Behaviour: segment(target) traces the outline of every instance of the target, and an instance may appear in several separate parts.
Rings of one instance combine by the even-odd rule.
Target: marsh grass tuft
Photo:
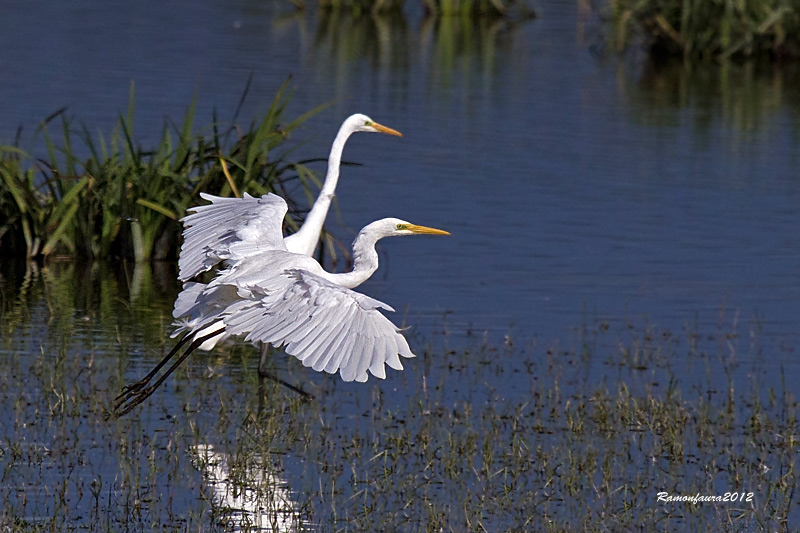
[[[301,163],[288,160],[291,150],[285,146],[288,135],[321,108],[315,109],[291,120],[285,115],[290,95],[288,80],[278,90],[266,114],[243,131],[237,124],[223,125],[215,116],[206,136],[195,131],[195,104],[189,106],[180,125],[164,124],[160,141],[154,148],[144,149],[136,143],[134,131],[134,90],[132,85],[127,115],[120,116],[111,135],[92,135],[85,126],[76,126],[63,109],[49,117],[37,129],[44,143],[45,157],[35,156],[18,147],[0,147],[0,242],[5,253],[32,257],[64,254],[89,258],[128,257],[141,261],[175,256],[179,243],[180,225],[178,221],[188,207],[196,202],[200,190],[229,196],[234,188],[256,195],[271,191],[286,195],[285,183],[300,176],[302,185],[309,187],[314,183],[314,174]],[[223,161],[230,170],[231,182],[223,171]]]
[[[776,0],[707,1],[662,0],[612,0],[610,4],[611,24],[609,37],[615,49],[622,50],[635,43],[643,43],[654,54],[660,56],[674,56],[702,60],[766,56],[775,59],[800,56],[800,2]]]
[[[535,17],[535,13],[525,0],[423,0],[423,4],[429,13],[440,16],[458,16],[464,18],[477,18],[510,17],[520,19]]]
[[[535,13],[525,0],[421,0],[422,5],[428,14],[436,16],[459,16],[467,19],[504,17],[525,18],[535,18]],[[345,11],[355,16],[389,14],[401,14],[405,4],[405,0],[318,0],[319,7],[328,12],[340,12]],[[304,0],[291,0],[294,5],[302,9],[305,5]]]

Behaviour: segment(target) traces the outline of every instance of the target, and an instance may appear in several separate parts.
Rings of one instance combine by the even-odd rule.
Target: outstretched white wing
[[[210,269],[223,260],[240,258],[266,250],[277,249],[284,249],[282,227],[287,208],[286,202],[278,196],[271,193],[258,198],[245,193],[243,198],[227,198],[201,193],[202,198],[213,203],[190,208],[191,213],[182,219],[184,226],[184,239],[179,258],[179,280],[184,281],[189,280],[197,275]]]
[[[379,378],[385,378],[385,363],[395,370],[402,370],[401,357],[415,357],[399,329],[380,312],[380,308],[393,311],[389,306],[377,300],[335,284],[306,270],[288,269],[277,272],[267,272],[258,285],[246,287],[251,296],[235,303],[226,309],[224,321],[227,332],[234,335],[246,333],[246,340],[266,342],[278,347],[285,345],[285,351],[301,360],[305,366],[330,373],[339,372],[343,380],[364,382],[368,379],[367,371]]]
[[[238,300],[237,287],[229,285],[216,285],[211,287],[207,284],[191,282],[183,284],[183,289],[179,294],[174,304],[173,317],[177,319],[174,324],[176,328],[170,336],[174,338],[185,332],[190,332],[196,338],[202,337],[206,334],[217,330],[222,326],[227,306]],[[204,350],[210,350],[218,343],[228,338],[230,335],[227,331],[222,334],[204,342],[198,348]]]

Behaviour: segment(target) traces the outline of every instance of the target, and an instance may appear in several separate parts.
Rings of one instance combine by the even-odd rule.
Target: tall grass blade
[[[78,210],[79,205],[76,201],[72,203],[59,205],[59,211],[65,211],[60,209],[63,206],[68,206],[65,212],[61,213],[62,217],[60,221],[46,242],[42,250],[42,255],[49,255],[60,241],[69,228]],[[71,252],[75,253],[74,242],[65,241],[64,243]]]
[[[178,220],[178,215],[173,211],[164,206],[151,201],[144,199],[140,198],[136,200],[136,204],[146,207],[163,215],[172,220]]]

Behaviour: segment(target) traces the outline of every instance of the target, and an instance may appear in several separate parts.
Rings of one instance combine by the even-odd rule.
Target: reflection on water
[[[12,342],[19,328],[32,327],[45,339],[51,329],[71,331],[77,335],[90,324],[101,329],[106,334],[116,332],[120,343],[133,334],[146,343],[161,344],[171,324],[171,306],[178,289],[175,285],[175,265],[163,262],[148,264],[93,262],[62,260],[52,260],[44,264],[33,261],[6,259],[0,263],[0,298],[2,302],[2,332],[4,340]],[[131,328],[131,323],[139,320],[148,321],[156,320],[157,327]]]
[[[174,264],[160,272],[163,266],[68,262],[39,263],[7,260],[0,262],[0,403],[4,411],[0,425],[0,528],[93,529],[148,531],[158,529],[208,531],[209,515],[244,525],[259,521],[267,531],[297,530],[301,522],[284,504],[290,503],[283,484],[267,488],[268,479],[277,484],[277,478],[256,475],[257,470],[241,468],[243,454],[231,460],[229,448],[212,448],[204,444],[210,434],[224,443],[239,442],[239,412],[231,414],[228,407],[235,402],[243,411],[255,410],[254,388],[247,383],[248,365],[232,350],[191,358],[150,400],[121,420],[105,418],[121,386],[150,368],[171,347],[166,342],[175,290],[160,284],[174,284]],[[244,516],[221,508],[225,480],[238,480],[228,496],[243,488],[242,506],[258,502],[267,514]],[[270,443],[282,449],[286,443],[262,430],[258,433],[268,444],[262,447],[249,435],[248,458],[259,463]],[[266,407],[281,414],[281,396],[272,393]],[[275,526],[293,525],[295,529],[279,529]]]
[[[332,72],[347,72],[347,63],[363,60],[372,68],[382,70],[386,69],[406,71],[410,68],[409,45],[412,38],[412,31],[405,17],[400,12],[375,16],[354,15],[352,11],[323,10],[316,13],[314,34],[311,50],[318,61]],[[299,13],[297,17],[306,17]]]
[[[640,70],[634,86],[627,82],[628,76],[620,76],[621,90],[630,96],[634,108],[646,106],[667,111],[656,115],[631,115],[633,121],[657,119],[646,124],[654,127],[675,125],[681,115],[675,112],[684,109],[694,109],[693,122],[689,124],[695,132],[707,135],[713,133],[716,119],[721,118],[723,125],[738,131],[757,131],[776,126],[788,106],[797,111],[800,106],[800,97],[794,89],[800,81],[800,68],[792,64],[768,64],[749,62],[744,63],[727,61],[720,64],[694,65],[690,63],[646,60]]]
[[[477,81],[479,87],[491,86],[496,70],[517,62],[512,52],[513,36],[527,21],[492,17],[424,17],[411,21],[404,13],[392,13],[369,17],[356,15],[348,11],[324,10],[316,13],[314,19],[316,23],[313,41],[307,50],[309,59],[315,66],[314,76],[331,84],[337,95],[343,97],[359,86],[359,80],[363,66],[382,77],[387,85],[398,83],[407,90],[409,84],[408,76],[424,77],[428,91],[448,93],[457,83],[461,90]],[[390,97],[407,97],[394,88]]]
[[[146,402],[122,419],[106,420],[104,416],[122,384],[152,365],[168,347],[156,333],[171,305],[152,281],[140,284],[135,304],[123,269],[69,264],[10,266],[2,262],[0,288],[6,299],[0,319],[0,401],[5,413],[0,419],[0,528],[216,531],[221,530],[301,530],[312,523],[327,531],[348,527],[361,531],[468,530],[478,522],[490,531],[529,530],[533,521],[566,530],[585,529],[603,513],[625,518],[624,531],[642,523],[668,524],[667,529],[717,530],[721,522],[742,520],[745,528],[774,523],[775,516],[794,517],[795,463],[790,436],[797,433],[791,370],[765,364],[756,332],[725,319],[719,330],[669,331],[629,324],[621,330],[604,323],[585,323],[575,338],[547,345],[506,342],[500,347],[478,341],[465,351],[431,344],[401,372],[364,384],[344,382],[293,363],[280,370],[290,380],[311,386],[317,400],[303,403],[294,394],[268,384],[261,391],[255,379],[255,363],[226,350],[194,357]],[[696,492],[753,491],[761,504],[749,509],[703,507],[686,516],[680,507],[653,507],[653,489]]]
[[[253,454],[238,459],[246,464],[236,464],[237,458],[223,452],[216,451],[213,445],[205,444],[190,446],[190,451],[194,458],[194,466],[202,472],[208,486],[213,493],[213,505],[223,521],[236,532],[244,529],[275,532],[295,532],[304,530],[301,514],[291,495],[287,482],[278,476],[272,459]]]

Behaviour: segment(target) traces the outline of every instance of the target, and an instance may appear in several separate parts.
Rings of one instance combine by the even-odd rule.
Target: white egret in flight
[[[339,176],[339,170],[344,147],[349,137],[355,132],[378,132],[402,137],[400,132],[377,123],[364,114],[354,114],[347,118],[342,124],[333,142],[328,159],[327,173],[320,194],[297,232],[284,238],[284,242],[288,251],[311,256],[319,239],[326,216],[334,195]],[[251,214],[246,210],[237,210],[232,207],[228,216],[215,218],[216,225],[212,228],[204,226],[203,232],[186,230],[179,258],[179,280],[187,281],[217,265],[225,254],[229,243],[223,240],[223,236],[228,236]],[[194,221],[201,215],[194,215]],[[235,199],[240,203],[244,199]]]
[[[377,241],[385,237],[420,234],[449,235],[446,231],[420,226],[395,218],[380,219],[364,227],[353,242],[353,270],[345,273],[328,273],[312,256],[288,251],[282,232],[282,223],[287,211],[286,201],[272,193],[261,197],[227,198],[201,194],[210,204],[189,209],[194,212],[183,219],[187,231],[199,236],[206,234],[220,245],[209,251],[216,261],[224,261],[226,266],[210,283],[186,283],[175,304],[173,315],[181,319],[177,333],[187,332],[167,356],[142,380],[124,388],[114,405],[116,416],[121,416],[146,399],[196,348],[209,349],[229,336],[244,336],[244,341],[265,343],[281,348],[317,371],[338,372],[344,381],[366,381],[369,373],[381,379],[385,378],[385,364],[402,371],[401,358],[415,357],[399,329],[378,310],[394,311],[389,305],[352,290],[370,277],[378,267]],[[190,338],[192,343],[176,362],[149,387],[149,382]],[[217,231],[221,223],[230,217],[240,222],[236,227],[221,233]]]

